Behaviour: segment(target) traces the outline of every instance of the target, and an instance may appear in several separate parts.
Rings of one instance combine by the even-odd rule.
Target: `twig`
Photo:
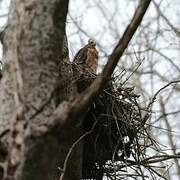
[[[77,146],[79,142],[83,140],[86,136],[90,135],[93,131],[95,126],[96,126],[97,122],[98,121],[96,121],[90,131],[89,131],[84,134],[73,143],[67,154],[64,162],[63,169],[60,168],[61,172],[62,172],[59,180],[63,180],[64,178],[65,173],[67,168],[67,164],[69,159],[72,152],[76,146],[76,144]]]
[[[179,38],[180,36],[180,30],[173,25],[172,24],[169,20],[163,13],[160,9],[157,3],[153,0],[153,4],[154,4],[157,10],[160,15],[164,20],[170,27],[175,33]]]
[[[172,81],[161,88],[155,93],[152,99],[149,104],[148,103],[147,109],[150,109],[152,104],[153,104],[156,99],[158,94],[163,90],[172,84],[175,84],[180,82],[180,80],[174,80],[176,81]]]
[[[164,120],[168,131],[167,135],[169,140],[169,143],[172,149],[173,154],[175,155],[176,153],[176,149],[175,145],[173,141],[173,138],[172,129],[168,121],[168,119],[166,115],[165,116],[166,112],[165,105],[162,98],[160,98],[160,105],[163,117],[164,117]],[[177,171],[178,176],[180,176],[180,166],[178,161],[176,158],[174,159]]]

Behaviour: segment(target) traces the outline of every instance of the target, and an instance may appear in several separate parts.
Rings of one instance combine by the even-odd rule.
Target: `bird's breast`
[[[86,66],[92,70],[93,72],[94,73],[95,73],[97,68],[98,62],[98,53],[96,49],[88,49],[87,54]]]

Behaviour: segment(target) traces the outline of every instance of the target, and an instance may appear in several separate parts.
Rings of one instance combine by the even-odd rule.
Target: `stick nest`
[[[139,153],[139,143],[137,143],[141,135],[146,136],[144,132],[145,128],[145,123],[148,118],[148,114],[142,117],[142,112],[140,106],[137,101],[138,95],[134,93],[134,87],[126,87],[117,81],[117,78],[111,78],[107,86],[90,107],[83,117],[83,127],[84,133],[91,131],[93,132],[85,138],[83,144],[83,168],[82,173],[83,179],[101,179],[105,173],[107,177],[113,177],[127,165],[127,161],[129,157],[133,155],[136,158]],[[96,77],[96,75],[86,72],[87,73],[82,73],[78,76],[77,85],[78,92],[81,92],[89,86],[93,81]]]

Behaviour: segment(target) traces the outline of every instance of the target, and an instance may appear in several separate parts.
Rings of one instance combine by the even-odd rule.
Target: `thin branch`
[[[63,165],[63,169],[60,168],[62,172],[59,180],[63,180],[64,178],[67,167],[67,164],[70,157],[72,153],[75,148],[84,138],[92,133],[93,133],[94,129],[95,125],[96,127],[97,122],[98,121],[96,121],[90,131],[88,131],[85,133],[73,143],[71,147],[68,152]]]
[[[179,38],[180,36],[180,30],[173,25],[172,24],[169,20],[163,13],[160,9],[157,3],[153,0],[153,4],[154,4],[159,14],[170,27],[175,33]]]
[[[59,179],[59,180],[63,180],[64,178],[67,167],[67,164],[70,157],[72,153],[75,148],[80,142],[81,141],[87,136],[93,132],[93,130],[91,130],[89,131],[84,134],[76,141],[75,141],[69,150],[64,162],[64,164],[61,175]]]
[[[163,117],[164,117],[164,121],[168,130],[167,136],[168,136],[170,146],[171,146],[173,154],[175,155],[177,154],[176,151],[175,143],[173,142],[173,138],[172,129],[169,123],[167,116],[165,115],[166,113],[165,105],[163,101],[163,98],[160,98],[160,105]],[[176,167],[178,176],[180,176],[180,166],[178,161],[175,157],[174,160]]]
[[[152,104],[153,104],[156,99],[158,94],[172,84],[180,83],[180,80],[175,80],[177,81],[172,81],[161,88],[155,93],[150,103],[148,104],[147,109],[150,109]]]

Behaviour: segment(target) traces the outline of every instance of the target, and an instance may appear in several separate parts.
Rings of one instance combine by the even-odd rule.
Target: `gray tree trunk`
[[[72,72],[68,57],[67,42],[62,43],[65,36],[65,25],[68,8],[68,0],[12,0],[8,22],[8,27],[5,34],[4,41],[4,57],[5,65],[3,71],[3,77],[0,83],[0,134],[2,147],[0,148],[1,158],[5,163],[4,168],[5,179],[30,180],[47,180],[58,179],[61,172],[58,167],[62,168],[64,160],[69,149],[72,144],[77,138],[79,134],[79,128],[68,127],[60,132],[56,131],[42,136],[38,136],[38,130],[34,131],[32,127],[38,128],[41,124],[51,120],[49,118],[59,103],[71,96],[73,91],[71,84]],[[79,149],[75,149],[68,164],[65,179],[80,179],[81,173],[81,153]],[[4,145],[7,149],[8,153],[5,158]]]

